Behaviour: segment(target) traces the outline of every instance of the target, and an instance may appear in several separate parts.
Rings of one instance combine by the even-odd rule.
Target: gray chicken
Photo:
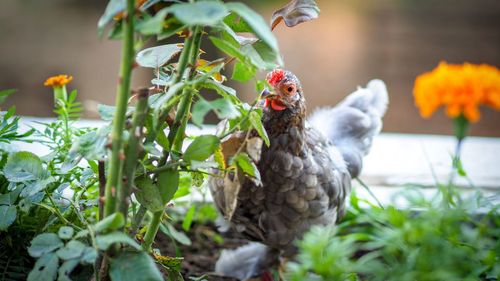
[[[306,108],[304,92],[299,81],[295,75],[288,71],[278,69],[268,74],[267,79],[273,88],[272,92],[263,93],[264,99],[262,121],[270,140],[270,147],[262,146],[260,161],[256,163],[262,178],[262,186],[256,185],[253,181],[245,180],[242,184],[238,194],[234,211],[230,216],[230,224],[233,229],[241,233],[250,240],[257,242],[235,250],[223,252],[215,267],[217,272],[244,280],[250,277],[261,274],[280,256],[285,257],[293,256],[295,249],[293,242],[314,225],[325,225],[336,223],[344,214],[347,197],[351,189],[351,180],[360,174],[363,156],[368,153],[374,136],[380,132],[382,125],[381,119],[387,109],[388,97],[385,84],[380,80],[371,80],[365,88],[360,88],[335,107],[323,108],[316,111],[306,120]],[[209,183],[214,200],[221,213],[227,212],[226,182],[219,178],[211,178]]]

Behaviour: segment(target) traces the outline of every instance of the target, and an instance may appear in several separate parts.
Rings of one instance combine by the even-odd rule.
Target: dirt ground
[[[189,277],[199,277],[203,275],[210,281],[237,281],[237,279],[217,275],[214,271],[216,261],[219,257],[220,253],[223,249],[234,249],[249,242],[242,238],[237,238],[237,234],[230,232],[222,234],[223,242],[218,244],[212,236],[218,232],[215,225],[211,223],[204,224],[195,224],[187,234],[193,243],[187,246],[176,243],[178,247],[177,252],[181,252],[184,259],[181,265],[181,272],[185,280],[189,280]],[[156,241],[156,247],[160,249],[162,255],[172,256],[176,256],[176,250],[170,238],[159,231]]]

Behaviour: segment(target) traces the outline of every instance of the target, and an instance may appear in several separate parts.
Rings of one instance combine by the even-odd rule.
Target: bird
[[[323,107],[316,110],[307,118],[306,112],[306,97],[299,79],[289,70],[275,69],[265,76],[272,89],[262,91],[262,101],[259,105],[263,111],[261,120],[269,139],[269,146],[262,146],[259,160],[256,164],[261,177],[261,184],[248,180],[242,180],[232,213],[228,214],[228,194],[227,181],[213,176],[209,181],[209,187],[216,206],[229,220],[230,227],[252,242],[246,246],[233,250],[224,250],[217,261],[215,272],[243,280],[264,274],[269,267],[276,264],[279,258],[292,258],[298,251],[293,241],[301,238],[313,225],[329,225],[337,223],[346,211],[346,200],[351,190],[351,181],[360,175],[364,156],[369,152],[374,137],[381,132],[382,120],[388,105],[388,95],[385,83],[377,79],[370,81],[365,88],[359,88],[334,107]]]

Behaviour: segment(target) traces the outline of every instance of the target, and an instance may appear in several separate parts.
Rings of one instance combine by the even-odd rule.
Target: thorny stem
[[[160,226],[162,215],[163,217],[163,210],[158,212],[153,213],[152,219],[151,220],[148,226],[148,228],[144,237],[143,248],[148,252],[152,251],[151,250],[151,246]]]
[[[100,160],[99,162],[98,160],[98,169],[99,189],[98,212],[99,212],[99,220],[103,220],[103,215],[104,206],[103,202],[105,194],[106,179],[105,176],[105,165],[104,161]]]
[[[122,161],[119,156],[122,152],[123,144],[122,134],[123,134],[127,104],[130,94],[130,88],[131,74],[133,65],[134,47],[134,26],[135,0],[127,0],[127,16],[123,18],[124,38],[122,45],[122,54],[119,83],[116,101],[116,110],[113,122],[112,143],[112,148],[110,160],[108,178],[105,190],[105,198],[104,217],[108,216],[116,211],[116,200],[115,196],[117,191],[121,189],[121,184],[119,180],[121,175]]]
[[[193,94],[194,89],[184,88],[181,99],[178,106],[175,118],[168,135],[169,145],[169,149],[159,161],[159,166],[165,165],[173,149],[178,151],[181,150],[183,141],[185,137],[185,130],[189,117]],[[173,84],[181,82],[184,77],[188,65],[194,66],[198,57],[202,33],[202,28],[198,26],[195,27],[192,35],[187,40],[179,60],[179,70]],[[144,238],[143,246],[146,251],[150,251],[154,239],[159,228],[164,211],[154,212]],[[192,79],[191,75],[188,74],[187,79]]]
[[[148,108],[148,103],[149,89],[140,89],[138,95],[138,99],[132,121],[132,125],[129,131],[129,139],[125,154],[124,173],[122,188],[119,190],[117,206],[117,210],[121,212],[126,220],[130,194],[134,182],[137,163],[137,159],[140,148],[140,144],[143,134],[142,132]]]

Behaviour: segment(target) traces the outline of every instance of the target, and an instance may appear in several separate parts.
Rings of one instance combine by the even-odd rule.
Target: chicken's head
[[[266,79],[273,88],[272,92],[268,91],[267,89],[263,91],[262,96],[265,100],[265,104],[264,106],[276,111],[282,111],[288,109],[293,109],[299,106],[302,101],[303,103],[303,96],[300,82],[296,76],[291,72],[280,69],[276,69],[269,73],[268,72]]]

